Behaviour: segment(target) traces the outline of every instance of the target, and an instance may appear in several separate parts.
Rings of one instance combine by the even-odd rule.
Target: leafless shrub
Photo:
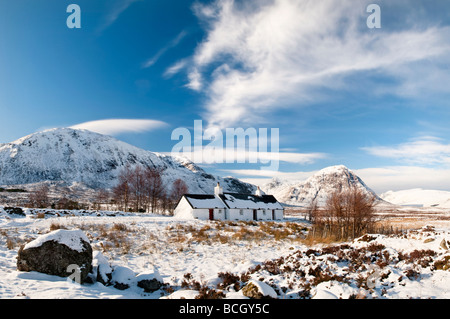
[[[52,231],[60,229],[67,229],[66,227],[58,223],[52,222],[50,225],[49,230]]]
[[[241,277],[237,275],[233,274],[229,272],[222,272],[218,274],[218,277],[222,280],[221,282],[217,284],[217,288],[221,289],[225,289],[230,286],[233,286],[234,290],[237,291],[239,290],[241,286],[241,282],[240,281]]]

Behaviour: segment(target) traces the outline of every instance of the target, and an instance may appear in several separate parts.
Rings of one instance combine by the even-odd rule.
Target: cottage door
[[[257,220],[257,211],[255,208],[253,211],[253,220]]]
[[[214,209],[209,209],[209,220],[214,220]]]
[[[272,209],[272,220],[275,220],[275,211],[276,210]]]

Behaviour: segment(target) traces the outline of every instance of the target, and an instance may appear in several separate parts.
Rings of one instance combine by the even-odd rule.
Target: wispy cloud
[[[97,30],[97,33],[100,34],[114,23],[126,9],[128,9],[132,4],[142,0],[118,0],[111,4],[110,3],[110,8],[111,8],[106,15],[103,21],[100,25]]]
[[[370,71],[382,71],[385,76],[395,77],[399,83],[389,91],[398,94],[409,94],[419,85],[410,64],[444,56],[450,52],[450,44],[447,40],[450,35],[450,27],[411,28],[394,31],[387,30],[373,31],[365,27],[366,7],[371,1],[365,0],[356,2],[352,0],[340,1],[338,5],[334,0],[315,1],[309,0],[296,0],[250,1],[239,4],[232,0],[219,0],[206,5],[196,3],[194,11],[205,27],[207,33],[204,40],[198,45],[187,69],[188,75],[188,88],[206,93],[205,115],[211,124],[225,127],[238,123],[253,123],[258,116],[292,105],[299,107],[306,101],[313,99],[315,90],[325,87],[350,89],[345,80],[347,76]]]
[[[445,143],[442,139],[430,136],[425,136],[408,141],[408,142],[392,146],[382,146],[364,147],[362,149],[372,155],[379,157],[393,159],[409,164],[431,165],[438,164],[450,164],[450,144]]]
[[[268,170],[246,169],[233,169],[229,170],[221,170],[243,178],[248,177],[258,178],[262,181],[266,182],[273,178],[276,178],[280,180],[292,182],[295,181],[300,181],[305,180],[318,171],[310,171],[306,172],[302,171],[294,172],[287,172]],[[261,185],[261,183],[258,184]]]
[[[152,57],[143,63],[142,67],[144,68],[148,68],[155,64],[163,54],[167,52],[168,50],[177,46],[183,38],[187,35],[187,31],[181,31],[176,37],[169,42],[166,46],[162,48]],[[173,71],[174,70],[170,71],[173,72]]]
[[[163,75],[165,78],[169,78],[176,74],[186,67],[188,63],[188,59],[183,59],[179,61],[177,61],[177,62],[166,69]]]
[[[156,120],[146,119],[105,119],[101,120],[89,121],[71,126],[71,128],[78,129],[84,129],[88,130],[102,134],[111,135],[117,135],[123,133],[140,133],[150,131],[168,126],[168,124],[164,122]]]
[[[237,149],[217,148],[209,150],[204,148],[202,149],[194,150],[191,152],[184,152],[183,156],[193,161],[197,159],[201,159],[201,163],[226,163],[226,159],[232,159],[232,163],[249,163],[252,158],[255,162],[266,163],[277,161],[304,165],[313,163],[320,159],[326,158],[327,155],[323,153],[303,153],[281,152],[265,152],[253,151],[246,149]],[[268,172],[270,171],[258,170],[261,172],[256,175],[260,175],[263,172]],[[272,177],[272,174],[268,175]]]

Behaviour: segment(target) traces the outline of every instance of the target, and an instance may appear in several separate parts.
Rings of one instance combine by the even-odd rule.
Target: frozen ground
[[[0,211],[0,298],[194,298],[200,294],[198,290],[206,288],[226,298],[243,298],[242,289],[248,282],[263,282],[272,288],[280,299],[297,298],[450,298],[450,272],[446,270],[450,252],[443,247],[443,242],[450,245],[450,226],[441,222],[435,227],[426,227],[391,236],[373,235],[346,243],[308,246],[302,240],[306,232],[306,222],[292,218],[281,222],[230,222],[188,221],[148,214],[121,214],[114,216],[107,212],[90,214],[75,213],[57,214],[52,211],[38,219],[36,212],[26,211],[26,216],[13,216]],[[108,260],[113,267],[122,266],[130,268],[136,275],[157,269],[165,284],[164,288],[152,293],[145,293],[141,287],[133,286],[125,291],[97,283],[80,285],[59,277],[32,272],[20,272],[16,270],[16,259],[19,246],[35,238],[57,228],[81,229],[91,241],[94,251],[100,251]]]

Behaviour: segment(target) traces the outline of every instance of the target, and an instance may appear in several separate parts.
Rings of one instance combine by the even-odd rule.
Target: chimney
[[[262,196],[264,194],[261,190],[259,186],[257,186],[257,189],[255,193],[256,196]]]
[[[217,196],[221,195],[222,193],[223,195],[223,189],[220,185],[218,181],[216,188],[215,186],[214,190],[214,194]]]

